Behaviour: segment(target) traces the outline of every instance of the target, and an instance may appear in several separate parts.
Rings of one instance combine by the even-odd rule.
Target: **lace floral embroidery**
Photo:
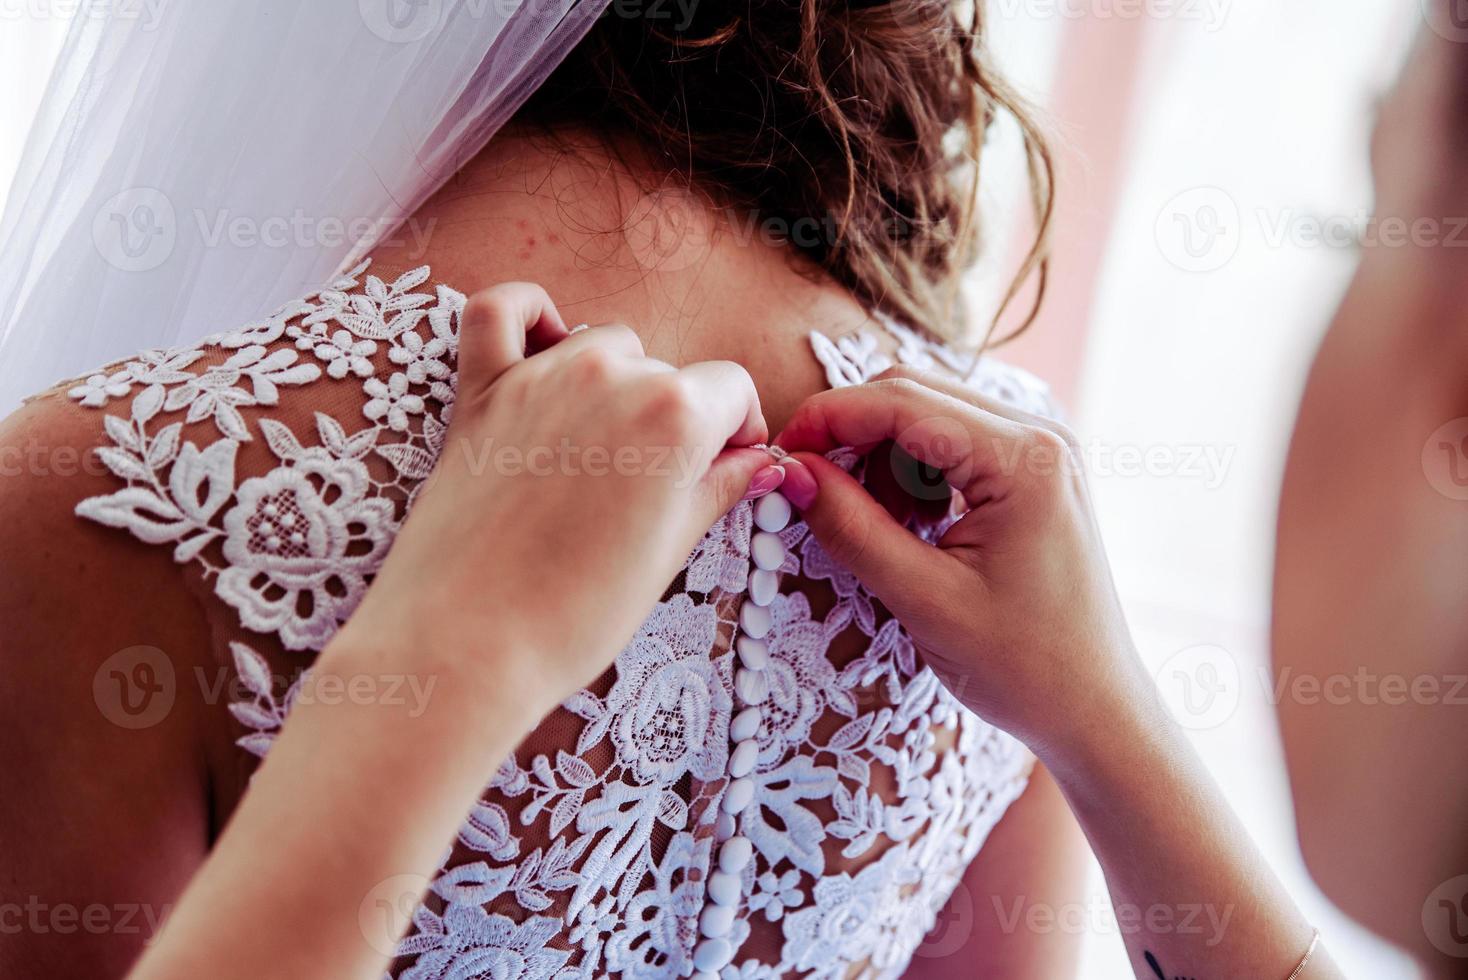
[[[441,286],[435,295],[412,292],[428,278],[427,268],[408,273],[390,286],[370,275],[364,292],[351,294],[365,265],[307,301],[291,304],[266,321],[210,338],[197,349],[147,352],[110,375],[95,376],[69,393],[85,405],[102,408],[110,399],[133,395],[127,416],[106,415],[106,431],[113,444],[97,451],[102,462],[129,486],[113,494],[87,500],[76,509],[81,516],[128,531],[151,544],[173,543],[175,560],[201,562],[219,598],[234,608],[246,629],[276,634],[290,650],[320,650],[359,602],[400,524],[398,509],[375,482],[364,459],[372,454],[391,463],[394,483],[408,501],[432,467],[452,403],[451,371],[444,358],[456,352],[456,319],[465,297]],[[236,482],[236,458],[241,445],[255,438],[241,410],[278,406],[282,388],[306,386],[324,376],[364,378],[362,415],[374,424],[349,434],[338,420],[319,412],[309,449],[290,427],[265,415],[256,428],[280,464],[265,475]],[[379,380],[367,358],[387,341],[391,362],[406,368]],[[185,425],[211,421],[217,438],[203,448],[183,435]],[[237,351],[221,363],[190,371],[210,347]],[[420,428],[403,439],[383,442],[386,432],[407,433],[410,417],[421,418]],[[431,414],[425,394],[439,401],[442,416]],[[431,327],[427,340],[413,330],[425,319]],[[296,347],[268,347],[284,336],[294,339]]]
[[[244,631],[275,639],[287,651],[320,651],[363,596],[439,453],[452,408],[462,293],[429,283],[427,267],[385,283],[363,267],[260,321],[184,349],[148,352],[73,384],[68,394],[84,408],[103,410],[107,443],[96,452],[122,486],[78,505],[78,515],[172,549],[175,562],[195,564]],[[692,975],[730,749],[734,612],[750,573],[751,507],[743,503],[715,525],[689,558],[676,584],[599,683],[572,696],[502,764],[465,820],[400,946],[393,973],[404,978],[648,978]],[[755,852],[739,879],[740,901],[728,938],[740,952],[721,977],[899,976],[992,827],[1024,786],[1029,761],[1018,745],[963,709],[919,663],[911,638],[797,522],[780,534],[788,552],[768,638],[770,694],[759,731],[754,800],[740,818]],[[242,633],[228,645],[246,697],[229,708],[244,730],[241,748],[263,758],[309,679],[309,669],[280,684],[263,644]],[[833,385],[859,383],[891,363],[874,337],[858,333],[835,341],[813,334],[812,347]],[[982,361],[973,383],[1030,411],[1049,410],[1042,386],[1022,374]],[[285,402],[327,384],[353,386],[357,417],[318,411],[307,425],[283,422]],[[955,370],[955,355],[895,323],[884,322],[902,362]],[[268,452],[263,473],[240,462],[247,448],[258,458]]]

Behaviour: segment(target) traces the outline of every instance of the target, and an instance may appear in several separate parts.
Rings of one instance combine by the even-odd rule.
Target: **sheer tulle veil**
[[[323,283],[386,234],[424,234],[401,221],[482,147],[591,27],[606,0],[82,0],[25,149],[0,224],[0,416],[33,391],[141,349],[170,346],[246,323]]]

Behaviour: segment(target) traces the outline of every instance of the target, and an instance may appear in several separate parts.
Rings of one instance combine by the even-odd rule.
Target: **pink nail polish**
[[[770,465],[760,469],[751,480],[749,487],[743,499],[748,500],[763,496],[780,487],[785,479],[786,473],[780,466]]]
[[[818,494],[819,486],[809,468],[794,459],[788,459],[784,464],[786,470],[784,483],[781,489],[785,497],[797,508],[803,510],[809,508],[814,502]]]

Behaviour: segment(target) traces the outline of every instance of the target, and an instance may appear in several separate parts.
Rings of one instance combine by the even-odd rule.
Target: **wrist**
[[[1111,793],[1102,787],[1120,776],[1129,778],[1152,770],[1156,761],[1171,755],[1180,734],[1153,681],[1135,655],[1117,658],[1117,667],[1099,684],[1092,684],[1072,708],[1056,711],[1056,721],[1030,743],[1037,757],[1070,793],[1085,793],[1093,786],[1105,797]]]

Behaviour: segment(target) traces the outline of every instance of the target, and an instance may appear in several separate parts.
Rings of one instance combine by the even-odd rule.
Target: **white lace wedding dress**
[[[744,502],[712,528],[633,641],[595,685],[570,697],[505,760],[466,819],[397,951],[392,973],[403,978],[468,978],[886,976],[899,976],[1000,816],[1025,786],[1031,761],[1023,748],[961,707],[918,662],[910,636],[795,521],[779,531],[778,588],[749,598],[753,507]],[[419,269],[387,284],[362,268],[268,318],[185,349],[151,351],[73,384],[69,393],[81,406],[106,413],[100,460],[117,478],[116,492],[82,501],[77,514],[170,549],[211,605],[216,649],[228,651],[247,697],[231,706],[246,752],[264,757],[301,687],[302,673],[361,599],[439,452],[453,399],[458,319],[465,297]],[[836,343],[816,334],[811,341],[834,386],[860,382],[891,363],[875,335],[851,335]],[[985,359],[972,383],[1036,413],[1050,411],[1044,388],[1032,378]],[[888,322],[900,361],[941,370],[960,366],[950,351]]]

